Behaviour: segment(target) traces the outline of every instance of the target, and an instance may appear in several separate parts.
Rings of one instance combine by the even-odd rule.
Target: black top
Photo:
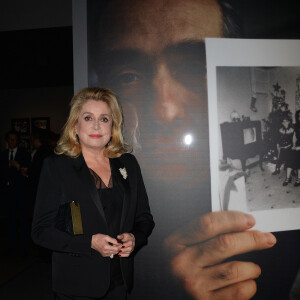
[[[295,133],[296,137],[296,146],[300,146],[300,124],[298,123],[297,122],[294,126]]]
[[[109,233],[110,237],[116,238],[120,233],[120,221],[121,219],[123,202],[122,195],[117,187],[113,185],[111,177],[107,187],[99,176],[91,169],[89,169],[94,179],[103,208],[105,215]],[[110,278],[110,286],[109,290],[119,285],[123,284],[123,280],[120,265],[120,259],[118,255],[115,255],[113,259],[111,259]]]
[[[292,146],[293,142],[293,139],[294,131],[291,126],[291,128],[286,129],[282,128],[279,131],[279,147],[283,147]]]

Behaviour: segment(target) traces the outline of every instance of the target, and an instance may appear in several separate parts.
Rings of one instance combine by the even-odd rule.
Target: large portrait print
[[[165,20],[171,17],[180,18],[175,10],[167,11],[163,9],[165,3],[156,3],[155,7],[148,1],[134,1],[135,8],[131,11],[129,1],[87,1],[88,31],[88,86],[104,86],[114,91],[118,96],[123,110],[125,131],[125,139],[133,146],[133,152],[140,164],[149,198],[151,209],[155,217],[156,227],[147,246],[136,256],[136,286],[159,285],[163,282],[167,284],[165,290],[149,288],[146,296],[141,288],[134,289],[132,297],[136,299],[182,298],[186,296],[183,290],[173,287],[172,277],[168,265],[168,259],[163,247],[164,239],[173,232],[204,213],[210,211],[210,189],[209,156],[205,48],[204,41],[198,30],[202,23],[208,21],[207,17],[202,19],[191,12],[192,23],[197,26],[183,31],[179,30],[180,22],[172,29]],[[180,1],[179,6],[183,9],[193,9]],[[216,36],[221,33],[213,28],[210,34]],[[144,272],[144,268],[153,271],[154,276]],[[151,14],[150,18],[144,19],[145,14]],[[199,10],[203,8],[199,1]]]
[[[146,246],[135,254],[134,287],[128,298],[149,300],[158,299],[201,299],[197,294],[209,287],[200,277],[200,261],[205,253],[209,253],[216,248],[212,246],[208,252],[203,250],[211,239],[218,240],[218,235],[202,240],[200,217],[214,210],[240,210],[253,214],[265,211],[263,205],[280,216],[285,209],[297,209],[298,200],[283,208],[271,203],[270,197],[260,204],[255,194],[251,194],[251,201],[246,201],[246,184],[255,193],[258,185],[250,180],[261,180],[256,176],[276,171],[273,159],[276,155],[277,143],[270,151],[269,164],[261,146],[272,109],[271,93],[282,98],[281,90],[285,90],[290,112],[294,115],[296,106],[290,105],[290,88],[299,86],[299,78],[287,87],[281,77],[267,85],[264,74],[279,71],[275,67],[283,66],[283,71],[292,75],[295,65],[272,63],[268,65],[260,61],[250,64],[240,60],[238,64],[218,64],[213,57],[216,50],[227,53],[232,49],[218,46],[206,48],[206,36],[218,40],[225,37],[231,44],[241,33],[238,19],[229,1],[201,0],[86,0],[73,0],[74,60],[75,92],[82,88],[99,86],[111,89],[117,96],[122,108],[124,120],[124,135],[140,165],[156,226]],[[284,235],[275,234],[280,241],[273,250],[251,252],[250,257],[242,255],[241,260],[254,262],[275,276],[264,276],[255,299],[275,299],[273,295],[286,300],[299,267],[299,241],[286,230]],[[223,155],[223,148],[217,147],[221,142],[220,125],[224,123],[224,132],[231,133],[236,130],[235,139],[248,155],[239,158],[231,157],[230,150]],[[222,96],[231,99],[219,108],[220,97],[213,96],[216,101],[211,101],[211,89],[207,89],[207,81],[211,84],[210,66],[212,60],[217,71]],[[245,106],[250,112],[241,109],[240,95],[231,98],[238,83],[239,73],[251,74],[246,84],[255,91],[246,95]],[[300,189],[294,185],[297,180],[293,169],[292,182],[283,187],[285,168],[284,162],[280,167],[280,173],[268,176],[277,182],[282,195],[288,189]],[[188,267],[181,270],[187,276],[178,276],[174,267],[174,261]],[[272,231],[300,228],[289,223],[288,227],[264,227]],[[217,113],[211,114],[211,105],[220,109],[224,118],[219,120]],[[278,253],[288,259],[282,260],[272,260]],[[191,278],[198,290],[193,290],[187,278]],[[236,129],[227,129],[225,122],[236,125]],[[227,177],[219,179],[219,166]],[[176,247],[172,247],[172,239],[177,233]],[[285,241],[294,243],[287,252]],[[245,10],[247,1],[237,1]],[[220,202],[219,188],[222,184],[222,198]],[[276,193],[271,181],[269,190]],[[213,263],[203,269],[208,272]],[[273,89],[276,84],[280,86],[279,91]],[[231,79],[230,87],[223,87]],[[283,283],[274,285],[274,280]],[[217,83],[212,90],[217,91]],[[257,226],[261,222],[258,215]]]

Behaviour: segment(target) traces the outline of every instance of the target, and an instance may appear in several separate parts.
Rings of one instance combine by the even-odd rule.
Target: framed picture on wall
[[[34,128],[37,128],[50,130],[50,118],[48,117],[38,117],[36,118],[31,118],[31,130],[34,130]]]
[[[29,151],[30,149],[30,119],[28,118],[16,118],[11,120],[11,126],[12,130],[17,132],[19,135],[19,146]]]
[[[11,120],[11,124],[12,130],[16,131],[17,132],[21,135],[29,135],[30,133],[30,125],[29,118],[16,118]]]

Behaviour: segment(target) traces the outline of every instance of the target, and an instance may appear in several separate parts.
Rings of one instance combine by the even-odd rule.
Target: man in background
[[[30,154],[24,149],[18,147],[18,134],[13,131],[9,131],[6,135],[7,149],[0,153],[0,189],[2,205],[4,208],[4,212],[6,224],[10,245],[7,247],[10,254],[16,252],[18,247],[18,237],[17,232],[20,232],[21,255],[27,255],[29,240],[29,201],[27,193],[27,171],[30,166]]]

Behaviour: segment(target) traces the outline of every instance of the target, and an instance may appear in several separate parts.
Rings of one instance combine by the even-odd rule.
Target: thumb
[[[121,234],[117,236],[117,239],[122,240],[123,240],[125,236],[123,235],[125,234]]]

